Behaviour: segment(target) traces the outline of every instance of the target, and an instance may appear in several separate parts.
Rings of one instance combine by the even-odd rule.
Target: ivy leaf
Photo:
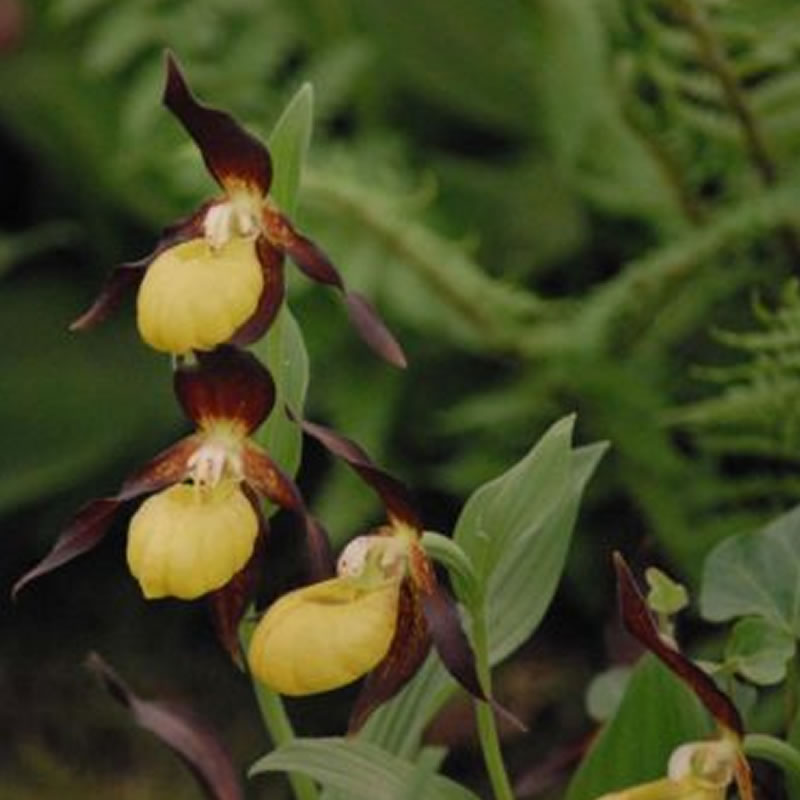
[[[708,556],[704,566],[700,606],[702,615],[710,621],[724,621],[743,616],[761,617],[774,627],[792,635],[796,638],[800,636],[800,506],[777,518],[759,531],[730,537],[717,546]]]
[[[377,797],[387,800],[407,800],[409,786],[418,788],[417,797],[424,797],[428,800],[478,800],[474,794],[454,781],[432,772],[427,760],[417,766],[390,754],[375,746],[362,741],[333,738],[304,739],[300,738],[278,748],[257,761],[250,770],[250,775],[271,771],[283,771],[302,772],[318,781],[327,788],[340,791],[351,800],[373,800]]]
[[[640,661],[631,677],[626,693],[613,719],[602,731],[571,782],[565,800],[594,800],[604,794],[665,776],[670,755],[675,748],[684,742],[701,739],[710,735],[712,727],[710,718],[690,689],[649,654]]]
[[[728,641],[725,652],[725,666],[733,669],[749,681],[759,685],[772,685],[780,682],[786,677],[787,661],[794,656],[796,648],[795,640],[785,629],[777,628],[762,617],[748,617],[737,622]]]

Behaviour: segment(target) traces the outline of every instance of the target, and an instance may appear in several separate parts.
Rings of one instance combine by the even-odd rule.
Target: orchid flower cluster
[[[164,102],[196,144],[209,171],[223,191],[182,220],[165,229],[151,256],[116,267],[92,306],[71,325],[74,330],[88,329],[105,319],[128,290],[137,289],[137,325],[145,344],[173,356],[175,397],[196,431],[166,449],[127,479],[116,494],[92,500],[72,518],[48,554],[16,583],[14,592],[99,544],[121,506],[149,494],[129,520],[127,563],[145,598],[208,598],[218,636],[236,661],[243,661],[236,629],[256,593],[267,526],[262,499],[294,513],[304,531],[314,582],[285,595],[266,611],[255,629],[246,657],[252,675],[281,694],[298,695],[327,691],[368,675],[351,717],[351,729],[360,727],[375,707],[393,696],[415,673],[433,644],[456,679],[478,698],[486,699],[477,676],[473,655],[453,601],[440,586],[421,544],[422,526],[405,486],[373,463],[360,446],[333,431],[293,416],[294,422],[352,468],[376,491],[386,509],[387,524],[350,542],[339,557],[335,577],[326,531],[310,514],[295,483],[251,437],[275,409],[276,388],[268,370],[247,347],[266,334],[285,299],[283,259],[287,255],[307,276],[340,291],[355,329],[375,352],[395,366],[405,365],[404,352],[365,298],[347,289],[339,273],[316,244],[299,232],[269,196],[273,167],[268,149],[226,113],[198,102],[173,57],[168,54]]]

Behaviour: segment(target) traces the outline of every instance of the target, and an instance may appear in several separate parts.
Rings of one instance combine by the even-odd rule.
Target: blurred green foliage
[[[0,510],[8,522],[30,514],[32,537],[14,540],[21,564],[40,553],[58,521],[40,511],[68,493],[101,494],[129,467],[165,443],[181,421],[169,392],[167,363],[137,344],[129,305],[110,323],[81,337],[67,334],[65,325],[85,307],[111,264],[147,253],[159,229],[215,191],[194,149],[160,104],[165,47],[176,52],[199,95],[263,134],[304,81],[313,83],[316,125],[300,193],[298,221],[330,254],[349,284],[370,296],[400,336],[412,362],[402,375],[373,360],[353,335],[335,296],[292,276],[292,307],[306,338],[310,359],[308,414],[348,433],[420,491],[430,527],[452,527],[456,499],[518,459],[552,419],[577,410],[579,440],[609,439],[613,449],[584,511],[570,568],[578,603],[596,617],[607,616],[603,583],[590,579],[611,544],[648,542],[695,586],[704,555],[720,540],[754,525],[797,500],[797,292],[783,287],[800,264],[798,149],[800,145],[800,11],[793,0],[494,0],[404,0],[29,0],[21,33],[0,57],[0,131],[5,145],[0,263],[0,331],[4,341]],[[312,477],[313,505],[340,542],[368,525],[377,512],[372,496],[344,469]]]

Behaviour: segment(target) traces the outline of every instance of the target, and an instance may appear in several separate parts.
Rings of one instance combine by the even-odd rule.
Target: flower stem
[[[293,728],[280,695],[276,693],[258,681],[251,675],[251,680],[260,713],[268,733],[273,744],[276,748],[289,743],[296,739]],[[308,776],[298,773],[289,772],[287,776],[296,800],[318,800],[319,794],[315,783]],[[244,621],[239,625],[239,636],[243,652],[247,652],[254,625]],[[249,615],[244,615],[246,620]]]
[[[782,769],[786,774],[800,779],[800,752],[789,744],[772,736],[761,734],[748,734],[744,740],[744,751],[747,756],[766,760]]]
[[[513,800],[513,793],[503,760],[493,708],[487,702],[476,700],[475,705],[479,737],[486,766],[494,794],[495,800]],[[491,677],[489,661],[487,626],[482,604],[476,604],[477,608],[473,609],[473,644],[475,649],[477,673],[486,697],[491,697]]]

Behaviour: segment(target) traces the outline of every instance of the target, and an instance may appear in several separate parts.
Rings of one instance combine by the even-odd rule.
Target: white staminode
[[[210,438],[188,458],[187,465],[192,479],[197,487],[211,489],[217,486],[224,476],[236,479],[242,479],[242,469],[241,456],[236,448],[232,447],[231,443],[222,439]]]
[[[260,205],[251,193],[244,191],[238,191],[230,195],[228,200],[212,205],[206,213],[203,223],[203,230],[205,238],[212,250],[217,250],[223,246],[234,236],[248,237],[256,234],[258,230]]]
[[[376,537],[368,536],[359,536],[352,540],[345,548],[342,552],[337,562],[337,574],[341,577],[349,577],[353,578],[361,575],[364,569],[368,553],[372,545],[372,540]]]
[[[677,781],[688,776],[692,776],[702,778],[720,786],[725,786],[732,781],[737,757],[737,752],[733,743],[725,739],[711,741],[692,742],[681,745],[673,752],[670,758],[668,768],[668,778]]]

